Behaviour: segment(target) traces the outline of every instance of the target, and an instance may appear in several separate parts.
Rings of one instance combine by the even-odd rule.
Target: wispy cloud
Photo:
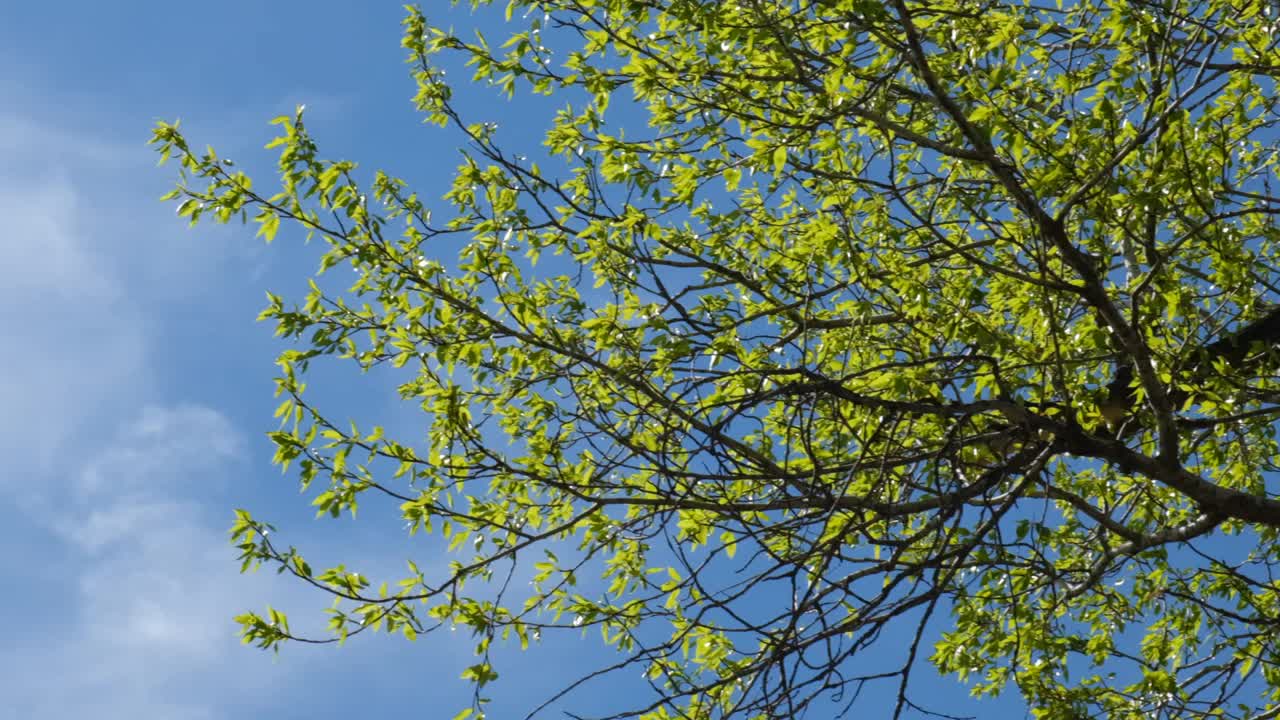
[[[204,376],[226,382],[224,366],[240,350],[179,351],[180,337],[199,341],[213,323],[195,314],[210,296],[248,323],[254,312],[241,296],[221,301],[229,280],[253,272],[255,245],[196,241],[155,201],[161,191],[153,164],[144,147],[61,129],[48,117],[0,111],[0,325],[0,546],[0,569],[6,590],[0,608],[15,624],[0,646],[1,715],[42,720],[153,718],[214,720],[272,707],[315,707],[322,700],[304,688],[318,676],[336,677],[376,653],[382,662],[413,650],[402,644],[360,642],[339,652],[287,651],[286,660],[242,648],[233,616],[269,604],[295,613],[295,630],[320,630],[328,599],[270,572],[241,576],[226,534],[233,495],[245,502],[264,494],[263,485],[244,481],[265,470],[266,449],[255,446],[228,417],[248,403],[239,397],[205,393],[188,378]],[[398,571],[401,560],[367,539],[339,545],[330,526],[294,528],[289,539],[345,560],[377,558],[360,569]],[[174,395],[174,387],[192,387],[191,395]]]
[[[41,630],[0,653],[0,672],[25,680],[13,686],[7,701],[30,711],[24,717],[71,718],[92,707],[94,717],[209,717],[220,689],[233,677],[237,684],[253,683],[248,669],[226,671],[226,659],[237,647],[231,614],[270,577],[243,578],[236,573],[220,522],[198,503],[200,484],[212,483],[236,466],[243,439],[224,417],[206,407],[147,407],[114,433],[102,438],[102,448],[84,461],[77,473],[44,476],[38,503],[28,503],[31,519],[63,544],[55,556],[71,602],[65,612],[31,618]],[[222,680],[184,689],[193,675],[216,673]],[[36,564],[49,563],[51,556],[30,558]]]
[[[82,227],[76,192],[65,179],[15,179],[0,174],[0,216],[6,219],[0,235],[0,267],[5,268],[0,286],[0,326],[6,352],[0,353],[0,408],[0,452],[15,459],[24,470],[47,468],[56,449],[86,421],[98,414],[111,399],[131,390],[145,373],[143,325],[137,310],[126,301],[117,282],[82,239],[89,230]]]
[[[34,120],[0,113],[0,274],[0,452],[7,458],[0,480],[0,540],[8,549],[5,587],[23,590],[0,601],[8,616],[23,619],[0,653],[7,695],[0,704],[19,718],[212,718],[228,686],[253,686],[264,661],[232,664],[227,659],[238,647],[232,616],[274,580],[269,576],[239,577],[224,530],[228,516],[201,503],[226,475],[243,468],[244,437],[221,412],[197,404],[154,404],[155,308],[148,305],[156,290],[138,287],[139,279],[157,275],[153,250],[161,241],[145,221],[126,226],[108,193],[89,193],[84,187],[129,153],[113,143],[57,130]],[[161,260],[177,266],[192,264],[172,253]]]

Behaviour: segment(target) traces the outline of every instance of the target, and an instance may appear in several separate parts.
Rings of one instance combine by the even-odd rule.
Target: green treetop
[[[354,267],[358,280],[345,292],[323,277],[298,305],[273,295],[264,314],[293,345],[280,355],[278,461],[315,489],[319,511],[340,516],[375,495],[394,500],[412,532],[442,533],[456,554],[449,568],[411,569],[381,589],[347,567],[314,568],[244,510],[232,530],[246,567],[267,562],[336,597],[330,640],[378,629],[414,637],[442,626],[464,626],[476,637],[474,718],[495,681],[494,642],[528,644],[553,628],[588,629],[621,652],[602,672],[643,673],[651,690],[618,718],[791,718],[879,682],[891,706],[857,708],[877,716],[931,709],[917,688],[929,664],[983,694],[1018,692],[1036,718],[1273,717],[1280,712],[1277,446],[1280,273],[1277,7],[1264,0],[1154,0],[1005,3],[994,0],[510,0],[510,37],[454,36],[409,9],[404,36],[422,114],[467,136],[443,217],[433,217],[405,182],[382,173],[363,187],[349,162],[323,159],[299,114],[279,120],[279,190],[260,194],[239,170],[191,146],[175,125],[159,124],[152,142],[183,171],[173,197],[190,220],[250,218],[269,240],[286,223],[329,243],[320,268]],[[426,441],[332,418],[303,393],[307,366],[322,357],[401,370],[400,397],[422,407]],[[564,97],[536,163],[499,144],[492,126],[461,117],[438,61],[453,54],[502,93]],[[278,611],[241,616],[245,638],[268,648],[298,638]],[[433,239],[465,237],[458,257],[439,257]]]

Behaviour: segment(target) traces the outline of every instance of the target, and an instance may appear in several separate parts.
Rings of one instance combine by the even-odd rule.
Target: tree
[[[1277,7],[1261,0],[1082,0],[1058,5],[970,0],[510,0],[506,15],[520,30],[501,43],[451,34],[410,9],[403,33],[425,118],[466,134],[445,219],[435,218],[404,182],[384,174],[362,184],[352,162],[323,160],[299,113],[278,120],[280,191],[260,195],[240,170],[192,148],[174,123],[158,125],[152,141],[183,168],[174,198],[191,221],[252,219],[269,241],[284,221],[327,241],[321,272],[348,265],[359,274],[348,291],[321,277],[298,306],[272,294],[264,314],[294,346],[282,354],[276,462],[295,469],[321,512],[339,516],[373,493],[395,500],[412,532],[441,533],[458,556],[445,574],[418,569],[383,593],[344,567],[316,571],[245,510],[232,530],[246,566],[267,563],[339,598],[330,626],[336,640],[371,629],[415,636],[447,624],[471,629],[480,659],[466,672],[478,690],[494,680],[493,641],[527,642],[554,628],[597,628],[623,658],[604,672],[642,670],[653,692],[620,718],[787,718],[853,698],[867,682],[891,685],[894,716],[928,709],[909,680],[928,663],[986,695],[1017,688],[1035,717],[1273,717],[1280,711],[1278,454],[1280,298],[1277,96]],[[303,394],[307,366],[323,356],[405,373],[400,396],[423,407],[426,443],[331,419]],[[502,146],[493,126],[461,118],[439,62],[452,54],[505,95],[531,91],[566,98],[536,163]],[[270,648],[295,638],[281,614],[241,616],[245,639]],[[456,259],[437,256],[432,243],[448,235],[469,240]],[[506,585],[514,573],[533,580],[526,597]]]

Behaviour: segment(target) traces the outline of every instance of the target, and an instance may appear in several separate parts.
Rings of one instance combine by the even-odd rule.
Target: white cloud
[[[211,512],[202,502],[238,462],[246,442],[224,414],[196,404],[145,404],[154,394],[151,327],[157,322],[156,288],[138,284],[163,273],[163,265],[194,265],[178,251],[152,252],[162,242],[144,221],[125,225],[128,208],[109,207],[113,189],[100,184],[106,176],[121,184],[128,170],[103,166],[124,156],[113,144],[53,130],[52,126],[0,113],[0,308],[0,450],[7,463],[0,475],[0,506],[16,514],[0,526],[0,542],[11,549],[5,587],[25,590],[0,601],[8,617],[22,616],[21,627],[0,649],[0,676],[5,677],[4,714],[27,718],[213,718],[228,685],[253,686],[263,674],[262,662],[246,657],[229,664],[228,653],[240,651],[232,617],[277,582],[273,576],[240,577],[226,536],[227,512]],[[144,201],[163,217],[152,196]],[[209,250],[192,256],[206,261]]]
[[[113,399],[129,392],[145,369],[142,326],[138,313],[123,300],[117,282],[81,241],[75,190],[63,179],[19,181],[0,175],[0,217],[5,218],[5,229],[0,234],[0,267],[5,268],[0,286],[0,339],[6,351],[0,354],[0,408],[0,453],[15,458],[19,468],[32,471],[47,467],[60,443]]]
[[[81,239],[85,230],[77,226],[79,198],[65,175],[27,180],[12,179],[0,186],[0,211],[6,219],[6,232],[0,236],[0,248],[10,272],[6,273],[5,295],[15,299],[24,293],[36,292],[59,304],[84,301],[109,302],[119,301],[118,290],[97,261],[89,255]]]
[[[0,112],[0,154],[27,167],[89,163],[97,166],[116,167],[128,163],[131,155],[136,155],[133,149],[95,137],[66,130],[53,123],[39,121],[34,118],[9,112]],[[0,93],[12,102],[16,100],[10,88],[0,88]],[[16,101],[10,107],[18,105]]]
[[[192,490],[206,489],[232,467],[245,441],[224,415],[206,407],[183,405],[170,408],[147,406],[140,411],[135,420],[121,428],[95,456],[87,460],[58,503],[62,511],[53,528],[62,537],[88,555],[117,551],[119,545],[129,545],[128,554],[139,561],[139,567],[170,567],[199,566],[198,559],[190,556],[192,550],[214,547],[225,557],[228,551],[224,535],[207,531],[201,522],[203,514]]]
[[[234,250],[185,235],[139,178],[156,173],[144,149],[57,130],[55,124],[0,114],[0,366],[0,522],[0,566],[5,578],[0,610],[18,625],[0,646],[1,715],[39,720],[141,718],[211,720],[234,716],[227,707],[245,696],[305,687],[307,669],[324,657],[349,664],[354,647],[340,653],[289,651],[288,662],[274,663],[271,655],[241,648],[232,616],[268,604],[295,612],[294,629],[322,626],[328,598],[268,571],[242,577],[226,537],[230,506],[220,494],[228,477],[244,476],[247,442],[231,421],[214,407],[158,399],[167,328],[200,324],[173,307],[201,293],[222,293],[216,270]],[[202,367],[182,366],[172,372],[183,377],[219,370],[213,357]],[[370,573],[381,560],[401,565],[370,543],[361,552],[379,559],[359,569]],[[345,561],[352,547],[319,542]],[[293,537],[302,545],[315,538]]]
[[[44,500],[38,520],[65,542],[64,573],[71,576],[72,608],[62,617],[35,618],[44,624],[36,644],[17,645],[0,652],[0,672],[31,678],[12,687],[8,700],[42,718],[77,718],[90,706],[96,718],[170,717],[211,718],[225,685],[259,685],[261,663],[241,663],[228,670],[228,655],[240,651],[232,616],[244,606],[248,595],[264,596],[273,576],[239,576],[224,533],[197,500],[192,487],[174,480],[206,481],[232,470],[243,439],[225,418],[206,407],[147,408],[105,441],[103,449],[84,463],[82,471],[59,484],[54,476],[43,487]],[[195,675],[207,679],[193,690],[188,684]]]
[[[126,428],[120,441],[91,461],[81,472],[77,484],[82,495],[106,492],[118,495],[140,485],[149,486],[154,483],[190,483],[197,479],[202,468],[234,457],[242,450],[243,442],[228,420],[218,412],[205,407],[186,405],[170,408],[150,406],[143,408],[137,421]],[[187,428],[186,433],[176,437],[170,435],[174,427]],[[182,468],[181,472],[156,477],[175,468]]]
[[[136,409],[151,394],[158,369],[152,359],[165,323],[173,323],[179,301],[218,286],[218,271],[231,258],[252,254],[189,232],[157,200],[172,175],[155,169],[153,156],[136,137],[126,141],[65,129],[58,114],[43,116],[0,110],[0,276],[0,445],[0,451],[15,464],[10,473],[0,473],[0,490],[26,472],[51,472],[68,446],[102,434],[121,423],[120,408]],[[0,85],[0,107],[22,108],[24,98],[11,96]]]
[[[28,615],[29,634],[0,648],[0,676],[7,679],[3,705],[21,717],[42,720],[167,718],[210,720],[233,717],[227,704],[299,684],[318,663],[345,663],[371,652],[387,658],[387,643],[362,642],[341,652],[290,648],[287,662],[274,662],[272,655],[242,648],[233,615],[268,604],[299,612],[293,627],[312,633],[327,598],[271,571],[241,576],[223,526],[227,518],[199,501],[204,489],[242,467],[245,440],[226,418],[207,407],[146,407],[101,442],[102,448],[83,462],[79,472],[45,478],[43,502],[35,517],[57,541],[61,555],[31,554],[31,577],[21,578],[13,585],[62,596],[67,608]],[[454,652],[467,656],[471,648],[464,638],[449,637]],[[37,580],[52,569],[62,582],[39,584]],[[447,648],[436,637],[435,653]]]

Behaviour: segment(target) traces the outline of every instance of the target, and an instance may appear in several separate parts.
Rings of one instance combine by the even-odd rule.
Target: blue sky
[[[270,466],[275,344],[270,327],[253,322],[267,289],[294,298],[315,265],[316,253],[286,233],[269,248],[242,227],[187,229],[158,198],[175,178],[144,145],[154,121],[180,118],[193,141],[211,144],[268,183],[270,119],[306,102],[309,123],[325,151],[403,176],[426,196],[439,197],[455,159],[455,136],[422,125],[408,103],[413,91],[399,44],[399,2],[99,3],[0,3],[0,268],[0,450],[7,461],[0,475],[0,566],[8,589],[0,603],[10,625],[0,651],[1,704],[16,718],[159,718],[207,720],[236,717],[311,718],[346,714],[448,717],[466,702],[468,689],[457,675],[472,659],[468,638],[437,635],[413,645],[395,638],[362,638],[341,649],[287,647],[279,657],[240,646],[232,616],[270,603],[291,612],[297,629],[315,625],[326,600],[270,573],[240,576],[226,534],[233,507],[248,507],[281,526],[316,566],[340,558],[370,572],[398,573],[419,542],[400,537],[391,508],[373,509],[358,522],[316,522],[293,481]],[[547,667],[563,680],[589,668],[594,645],[569,638],[504,661],[495,710],[528,708],[554,688]],[[362,422],[412,428],[414,409],[396,403],[390,384],[330,387],[325,393]],[[540,138],[527,107],[477,101],[472,107],[504,123],[512,146]],[[610,690],[607,684],[581,697],[580,710]],[[947,682],[935,697],[964,695]]]

